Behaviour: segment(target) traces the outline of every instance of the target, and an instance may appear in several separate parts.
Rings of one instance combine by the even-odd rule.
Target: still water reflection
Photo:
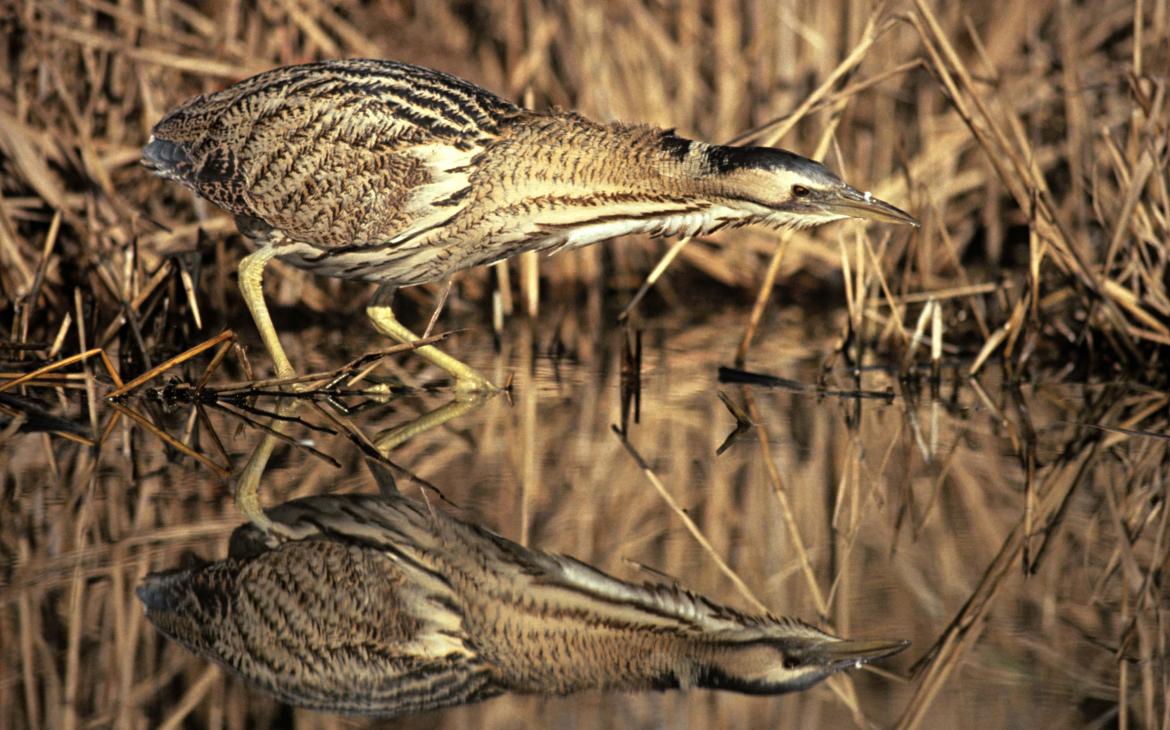
[[[874,367],[855,375],[816,332],[837,330],[829,323],[775,324],[760,336],[746,368],[803,384],[805,389],[719,381],[738,342],[743,313],[731,312],[696,322],[664,318],[643,329],[640,378],[624,367],[621,329],[565,331],[563,319],[509,325],[498,352],[483,332],[455,336],[445,346],[500,382],[513,377],[514,389],[404,442],[390,453],[402,492],[417,499],[423,480],[442,491],[445,511],[533,548],[572,555],[624,580],[662,582],[664,574],[721,603],[802,618],[845,636],[911,639],[912,648],[874,668],[837,677],[804,693],[764,698],[701,691],[635,694],[593,692],[560,699],[509,696],[408,721],[405,726],[478,727],[773,727],[907,725],[966,727],[1077,725],[1111,715],[1121,686],[1164,681],[1150,669],[1149,629],[1166,600],[1142,578],[1159,560],[1154,535],[1164,535],[1165,440],[1083,425],[1125,426],[1127,414],[1159,406],[1159,396],[1119,385],[1003,387],[991,377],[973,384],[946,370],[937,398]],[[124,418],[100,453],[48,436],[13,434],[4,443],[3,610],[3,658],[11,680],[0,685],[10,715],[28,724],[247,726],[349,727],[366,721],[285,709],[159,636],[144,618],[133,590],[146,572],[182,565],[191,556],[220,560],[238,517],[227,484],[206,468]],[[302,407],[287,432],[297,443],[276,446],[258,496],[267,505],[314,495],[377,491],[359,446],[450,400],[442,391],[392,399],[349,397]],[[210,461],[240,469],[263,433],[238,415],[275,408],[271,397],[226,409],[160,402],[139,396],[125,404]],[[351,332],[307,331],[286,335],[291,357],[305,370],[333,367],[371,343],[361,323]],[[211,382],[237,379],[225,368]],[[1121,548],[1119,525],[1132,537]],[[856,398],[859,390],[890,397]]]

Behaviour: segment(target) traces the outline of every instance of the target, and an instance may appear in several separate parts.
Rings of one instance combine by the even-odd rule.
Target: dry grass
[[[721,695],[593,696],[555,703],[513,698],[442,715],[448,725],[591,724],[994,726],[1050,722],[1169,727],[1166,608],[1170,277],[1170,4],[1166,0],[963,4],[830,2],[400,2],[16,0],[0,16],[0,493],[0,726],[15,727],[263,726],[285,714],[159,638],[145,625],[131,590],[143,571],[174,565],[188,548],[216,558],[235,519],[216,471],[241,464],[271,403],[228,390],[227,380],[254,381],[271,366],[211,336],[227,327],[257,342],[232,280],[243,246],[228,217],[138,168],[138,151],[152,124],[177,101],[268,67],[322,57],[381,56],[442,68],[533,106],[569,106],[595,118],[650,121],[705,140],[753,139],[824,158],[832,168],[924,220],[921,232],[839,225],[812,232],[733,231],[680,246],[638,238],[459,276],[440,329],[454,320],[483,332],[494,301],[502,352],[482,364],[519,368],[515,407],[498,399],[450,429],[408,442],[393,458],[437,484],[471,517],[530,544],[571,553],[631,578],[623,557],[659,568],[718,598],[819,618],[845,633],[913,637],[920,663],[905,684],[865,675],[777,702]],[[328,372],[380,345],[361,338],[361,288],[275,265],[267,291],[294,362],[302,372]],[[345,416],[306,415],[318,453],[282,448],[264,499],[369,487],[356,448],[434,397]],[[825,358],[824,388],[898,391],[893,404],[724,386],[755,428],[712,456],[735,422],[712,392],[715,367],[737,360],[811,381],[816,377],[781,364]],[[644,470],[608,428],[622,410],[613,318],[668,250],[677,257],[631,316],[670,333],[648,337],[641,422],[628,428]],[[114,410],[103,399],[127,380],[140,396],[172,375],[237,399],[220,411],[174,385],[165,400],[138,397]],[[917,395],[925,361],[944,376],[932,399]],[[298,727],[344,727],[349,721],[297,713]],[[380,369],[410,379],[418,363],[380,360]],[[181,356],[178,367],[142,386],[130,381]],[[418,324],[431,312],[427,289],[414,289]],[[532,351],[570,353],[556,372]],[[725,300],[733,313],[696,324]],[[820,318],[828,300],[845,312]],[[869,372],[875,363],[906,377]],[[451,347],[475,353],[463,335]]]
[[[140,341],[154,333],[141,308],[161,295],[177,306],[176,286],[197,287],[217,312],[232,298],[224,286],[240,249],[227,216],[142,173],[136,153],[154,121],[178,101],[264,68],[322,57],[379,55],[438,66],[534,106],[562,105],[602,119],[646,120],[708,140],[751,139],[825,157],[840,172],[919,214],[927,224],[919,234],[885,230],[876,245],[839,226],[817,234],[791,233],[761,288],[760,266],[778,250],[774,233],[738,231],[686,245],[660,287],[662,300],[673,302],[705,280],[735,291],[759,291],[758,321],[774,277],[816,289],[839,286],[850,272],[855,324],[884,351],[903,352],[926,296],[941,301],[946,341],[967,355],[995,355],[1014,373],[1075,355],[1082,373],[1108,373],[1119,367],[1158,382],[1170,337],[1166,246],[1170,223],[1165,66],[1170,63],[1165,1],[1145,3],[1140,20],[1128,1],[1079,8],[1055,2],[989,8],[979,17],[918,5],[740,3],[668,8],[634,2],[507,3],[368,5],[297,0],[259,5],[77,2],[19,3],[6,19],[1,117],[0,291],[10,341],[51,344],[75,287],[103,325],[121,311]],[[642,239],[546,259],[514,262],[518,277],[479,271],[459,278],[461,299],[485,302],[487,289],[508,281],[500,303],[510,310],[513,280],[531,310],[541,281],[596,290],[632,288],[665,249],[664,243]],[[332,311],[344,285],[286,270],[273,298],[288,306]],[[199,299],[192,294],[170,320],[184,328],[199,322]],[[99,346],[128,336],[120,322],[104,327]],[[993,289],[971,288],[989,280],[1003,284]]]

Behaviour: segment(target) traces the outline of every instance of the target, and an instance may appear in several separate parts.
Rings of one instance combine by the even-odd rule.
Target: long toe
[[[499,392],[500,388],[473,370],[469,372],[460,374],[456,376],[453,384],[453,388],[457,396],[475,396]]]

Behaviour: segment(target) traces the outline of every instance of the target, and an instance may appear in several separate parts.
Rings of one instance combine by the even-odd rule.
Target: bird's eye
[[[786,656],[783,661],[783,667],[786,669],[793,669],[798,668],[801,664],[799,658],[792,656]]]
[[[807,196],[811,193],[810,189],[804,186],[800,185],[795,185],[792,189],[792,193],[794,197],[802,198]]]

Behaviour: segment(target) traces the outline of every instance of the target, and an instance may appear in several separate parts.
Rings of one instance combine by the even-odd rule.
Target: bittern
[[[234,215],[240,232],[260,244],[239,266],[239,287],[281,378],[294,375],[264,302],[261,281],[266,263],[273,257],[316,273],[381,283],[366,311],[378,330],[402,343],[419,339],[397,320],[390,306],[395,288],[437,280],[464,269],[505,259],[527,251],[571,249],[626,234],[694,235],[747,224],[800,227],[851,217],[916,225],[912,216],[848,185],[819,163],[782,149],[710,145],[645,125],[596,123],[570,111],[529,111],[456,77],[417,66],[381,60],[339,60],[279,68],[187,102],[160,120],[143,152],[143,164],[161,176],[175,180]],[[490,383],[473,369],[430,345],[416,351],[454,377],[460,390],[492,389]]]
[[[253,685],[297,706],[340,712],[394,716],[483,700],[507,692],[561,695],[585,689],[637,690],[703,687],[752,694],[775,694],[807,688],[833,673],[902,651],[908,641],[842,640],[795,619],[741,613],[674,586],[622,582],[570,557],[535,551],[401,495],[340,495],[296,500],[268,512],[280,531],[264,531],[248,523],[233,533],[227,559],[203,567],[148,575],[137,591],[152,624],[197,654],[221,663]]]

